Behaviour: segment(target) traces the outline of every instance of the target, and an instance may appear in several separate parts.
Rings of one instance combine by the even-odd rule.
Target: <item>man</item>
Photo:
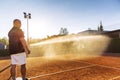
[[[19,19],[15,19],[13,22],[13,28],[9,31],[8,35],[9,39],[9,52],[11,56],[11,66],[12,64],[11,70],[11,74],[12,80],[16,80],[16,65],[21,65],[21,69],[22,79],[25,80],[26,80],[26,53],[29,54],[30,54],[30,51],[24,38],[24,34],[22,30],[20,29],[21,27],[21,21]]]

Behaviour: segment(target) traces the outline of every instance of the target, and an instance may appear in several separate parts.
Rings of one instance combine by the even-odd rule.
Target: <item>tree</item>
[[[9,45],[8,40],[6,37],[2,37],[4,38],[0,38],[0,49],[4,49],[8,48],[8,43]]]
[[[68,33],[68,32],[67,28],[64,28],[64,34],[67,35]]]
[[[100,23],[100,26],[98,26],[98,31],[103,31],[104,29],[103,30],[102,20]]]
[[[67,28],[61,28],[60,31],[59,35],[67,35],[68,33],[68,32]]]
[[[98,31],[100,31],[100,27],[98,25]]]
[[[5,43],[3,44],[8,45],[8,39],[5,37],[1,38],[0,37],[0,42]]]
[[[104,31],[103,30],[102,20],[100,23],[100,31]]]

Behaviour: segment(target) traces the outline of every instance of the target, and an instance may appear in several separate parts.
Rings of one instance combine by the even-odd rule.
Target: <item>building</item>
[[[120,29],[116,30],[110,31],[104,31],[92,30],[88,30],[80,32],[78,34],[83,36],[88,35],[105,35],[110,37],[111,38],[119,38],[120,40]]]
[[[116,30],[110,31],[103,33],[104,34],[112,38],[119,38],[120,40],[120,29]]]

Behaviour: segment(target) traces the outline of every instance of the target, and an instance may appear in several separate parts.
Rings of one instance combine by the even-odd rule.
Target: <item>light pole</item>
[[[29,26],[28,19],[31,19],[31,13],[28,13],[28,14],[25,12],[23,12],[25,20],[26,18],[27,20],[27,42],[29,46]]]

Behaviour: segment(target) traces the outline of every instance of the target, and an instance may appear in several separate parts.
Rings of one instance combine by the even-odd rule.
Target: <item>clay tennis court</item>
[[[50,58],[40,57],[31,57],[27,58],[27,76],[32,80],[120,80],[120,57],[116,56],[115,56],[109,55],[111,56],[100,56],[85,58],[74,58],[68,59],[69,56],[64,57],[64,58],[59,56],[59,57]],[[0,80],[7,80],[9,78],[10,74],[9,72],[10,68],[4,71],[5,72],[0,73]],[[6,60],[0,60],[0,69],[1,69],[10,64],[10,60],[8,59]],[[20,74],[19,72],[20,70],[19,66],[18,65],[17,71],[17,75],[19,78]]]

